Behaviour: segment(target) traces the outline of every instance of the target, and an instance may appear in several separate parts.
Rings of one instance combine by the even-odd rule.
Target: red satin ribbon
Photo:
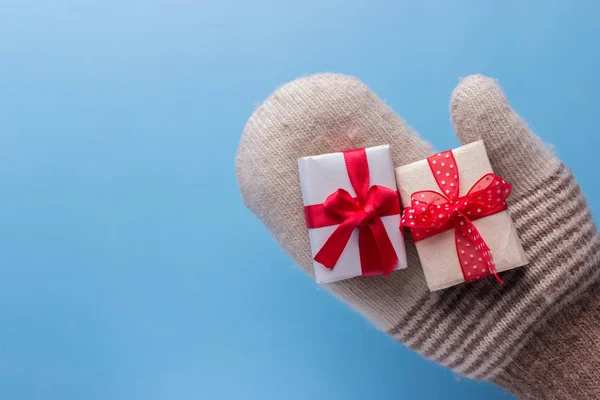
[[[455,229],[455,240],[458,257],[465,281],[472,281],[493,274],[499,282],[503,283],[497,273],[490,249],[476,228],[472,221],[494,214],[507,209],[506,201],[512,190],[512,186],[501,178],[492,173],[486,174],[474,184],[465,196],[459,198],[459,173],[452,151],[447,151],[428,158],[429,166],[441,192],[429,191],[421,191],[411,194],[411,207],[405,208],[400,225],[410,228],[414,241],[419,241],[450,229]]]
[[[362,275],[376,275],[381,274],[385,276],[395,269],[398,262],[398,258],[380,217],[400,214],[399,200],[397,191],[378,185],[370,186],[370,176],[366,151],[361,148],[343,152],[348,176],[357,197],[353,197],[345,190],[340,188],[327,197],[323,204],[305,206],[304,211],[308,229],[340,224],[331,235],[313,259],[329,269],[333,269],[342,253],[354,230],[359,228],[359,250]]]

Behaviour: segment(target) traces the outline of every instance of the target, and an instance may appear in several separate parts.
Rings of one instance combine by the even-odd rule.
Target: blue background
[[[600,7],[593,2],[521,1],[490,2],[472,1],[256,1],[0,0],[0,399],[414,399],[502,399],[510,397],[498,387],[465,379],[416,355],[379,332],[297,270],[257,220],[243,207],[236,183],[234,160],[240,134],[255,105],[282,83],[301,75],[322,71],[342,72],[358,76],[440,149],[456,146],[448,114],[449,95],[461,76],[479,72],[499,78],[515,108],[526,117],[533,129],[549,141],[578,177],[594,212],[600,211],[600,196],[594,164],[600,144],[597,132],[600,84]]]

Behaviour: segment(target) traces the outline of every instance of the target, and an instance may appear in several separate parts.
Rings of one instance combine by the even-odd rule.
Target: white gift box
[[[464,282],[465,278],[459,261],[455,239],[455,229],[450,229],[416,242],[416,245],[429,289],[433,291],[446,288]],[[528,261],[517,232],[508,210],[504,210],[472,221],[490,249],[494,260],[496,271],[500,272],[525,265]],[[485,175],[493,172],[482,140],[452,150],[458,172],[459,186],[459,196],[464,196],[475,183]],[[408,208],[411,204],[411,195],[416,192],[429,190],[437,192],[441,192],[427,160],[425,159],[397,168],[396,173],[397,182],[403,206]]]
[[[323,204],[329,195],[341,188],[347,191],[351,196],[357,197],[349,178],[344,156],[341,152],[304,157],[298,160],[299,174],[304,206]],[[354,229],[350,238],[333,269],[329,269],[314,260],[314,269],[317,282],[322,283],[328,283],[362,275],[359,248],[359,239],[358,229]],[[397,190],[391,153],[388,144],[365,149],[368,163],[370,178],[370,186],[377,185],[383,186],[395,191]],[[407,264],[403,236],[400,227],[400,214],[380,217],[398,258],[398,263],[395,270],[405,268]],[[339,225],[332,225],[309,229],[309,236],[313,259]]]

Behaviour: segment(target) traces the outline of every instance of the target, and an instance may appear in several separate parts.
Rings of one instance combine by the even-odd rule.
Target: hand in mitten
[[[387,276],[361,277],[322,285],[371,320],[375,325],[419,353],[469,377],[494,380],[522,396],[565,398],[577,392],[576,398],[600,396],[600,386],[593,356],[583,368],[577,360],[590,354],[592,347],[600,348],[599,301],[591,288],[600,274],[600,244],[594,224],[579,188],[571,174],[510,107],[504,95],[494,80],[480,76],[470,76],[460,82],[451,99],[451,116],[458,138],[464,144],[483,138],[494,171],[513,185],[509,210],[514,220],[530,262],[528,266],[502,273],[503,285],[490,278],[431,293],[427,287],[414,246],[407,242],[408,268]],[[237,158],[238,179],[245,203],[264,223],[287,252],[311,276],[313,264],[303,210],[297,167],[299,157],[390,143],[395,167],[429,157],[436,151],[415,133],[382,101],[357,79],[343,75],[319,74],[296,80],[281,87],[256,110],[245,127]],[[588,333],[579,332],[574,324],[586,324]]]

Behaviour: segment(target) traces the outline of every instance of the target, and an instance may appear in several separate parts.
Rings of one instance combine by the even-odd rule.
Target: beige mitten
[[[322,285],[371,320],[379,328],[416,351],[464,375],[478,379],[492,379],[524,397],[565,398],[564,393],[579,393],[573,398],[600,397],[600,385],[594,362],[599,356],[589,357],[590,347],[600,348],[599,301],[590,289],[600,274],[600,243],[593,221],[577,184],[571,174],[514,112],[494,80],[481,76],[471,76],[460,81],[451,98],[452,120],[461,143],[468,143],[483,138],[495,172],[513,185],[509,208],[530,261],[528,266],[503,273],[504,286],[490,278],[432,293],[428,290],[414,245],[407,242],[408,268],[387,276],[360,277]],[[296,80],[281,87],[256,110],[245,127],[237,158],[238,179],[245,203],[264,223],[298,265],[312,276],[312,258],[304,217],[297,167],[298,157],[390,143],[395,167],[429,157],[435,150],[419,137],[391,109],[356,78],[333,74],[319,74]],[[588,368],[577,367],[577,358],[586,357]],[[582,334],[574,323],[586,326],[590,331]],[[565,367],[557,367],[557,356]]]

